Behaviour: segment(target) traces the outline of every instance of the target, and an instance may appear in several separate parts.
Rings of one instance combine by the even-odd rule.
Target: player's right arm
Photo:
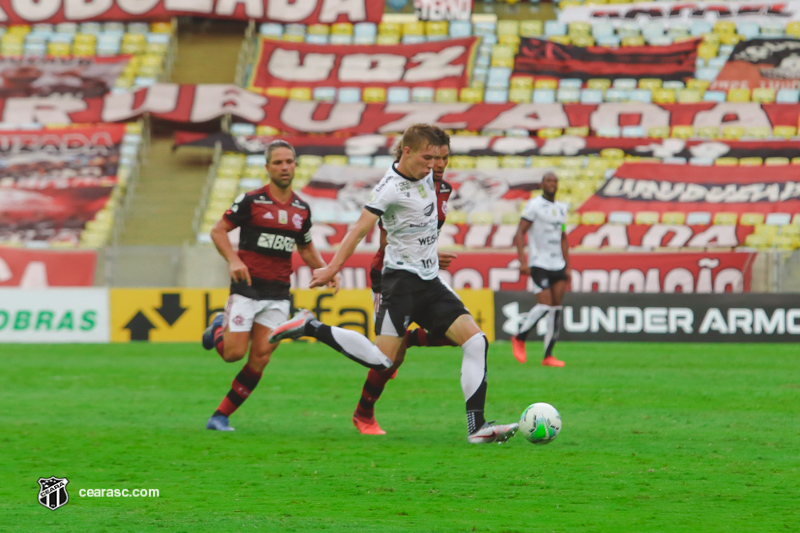
[[[527,262],[527,257],[525,251],[525,236],[532,226],[532,222],[524,218],[521,218],[514,239],[514,243],[517,249],[520,264],[519,269],[522,275],[530,275],[530,268]]]
[[[223,217],[215,224],[210,233],[210,236],[216,248],[222,257],[228,262],[229,274],[233,282],[246,281],[248,285],[252,284],[251,276],[247,267],[239,257],[233,248],[228,237],[228,233],[236,228]]]
[[[346,261],[354,252],[357,246],[361,241],[372,229],[378,221],[379,216],[367,209],[363,209],[360,218],[348,231],[334,256],[328,266],[313,271],[312,278],[309,286],[312,288],[325,285],[330,282],[341,269]]]

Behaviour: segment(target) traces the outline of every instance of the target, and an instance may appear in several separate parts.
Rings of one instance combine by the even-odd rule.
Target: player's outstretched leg
[[[550,308],[549,305],[537,303],[527,314],[517,334],[511,337],[512,349],[512,353],[519,363],[525,363],[527,359],[525,343],[528,335],[542,317],[544,317]]]
[[[301,308],[292,319],[276,327],[269,338],[269,342],[274,343],[287,338],[296,339],[305,336],[313,337],[353,360],[366,367],[379,370],[391,367],[393,363],[391,359],[384,354],[366,337],[356,332],[342,328],[327,325],[317,320],[310,311]]]
[[[499,424],[485,421],[484,412],[487,384],[486,360],[488,349],[488,341],[483,333],[477,333],[462,345],[463,355],[461,375],[461,383],[466,403],[468,431],[468,443],[479,443],[505,442],[515,434],[518,428],[518,424]]]
[[[217,409],[209,419],[205,428],[212,430],[231,431],[235,430],[229,424],[229,418],[251,394],[258,384],[264,372],[256,372],[247,363],[233,380],[230,390],[226,396],[219,405]]]
[[[381,435],[387,433],[381,429],[374,415],[374,406],[380,397],[384,389],[387,382],[392,378],[394,371],[386,370],[381,371],[373,369],[370,369],[363,387],[360,399],[353,416],[353,423],[360,433],[372,435]]]
[[[552,306],[548,312],[547,319],[547,329],[544,340],[545,348],[545,354],[542,362],[542,366],[565,367],[565,362],[556,358],[552,354],[553,349],[558,339],[562,316],[562,306]]]
[[[205,330],[202,337],[202,344],[205,350],[209,350],[216,348],[217,352],[222,356],[224,352],[223,335],[223,327],[224,313],[217,313],[214,317],[209,325]]]

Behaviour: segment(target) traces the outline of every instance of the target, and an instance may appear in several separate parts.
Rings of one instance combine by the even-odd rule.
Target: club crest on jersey
[[[434,208],[434,204],[433,203],[429,203],[424,209],[424,215],[426,216],[430,216],[433,212]]]
[[[66,504],[69,500],[69,496],[65,487],[69,482],[67,478],[59,478],[52,476],[49,478],[39,478],[38,482],[40,486],[40,490],[38,496],[39,503],[51,510],[55,510]]]
[[[425,189],[424,185],[421,184],[417,186],[421,197],[423,198],[427,198],[427,193]]]
[[[441,209],[443,214],[446,215],[447,213],[447,201],[443,201],[442,204]]]
[[[301,229],[303,222],[303,217],[299,214],[294,214],[292,218],[292,222],[294,226],[297,230]]]
[[[281,224],[288,224],[288,212],[284,210],[279,210],[278,216],[278,222]]]

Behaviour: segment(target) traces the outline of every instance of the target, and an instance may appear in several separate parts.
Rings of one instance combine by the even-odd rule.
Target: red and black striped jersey
[[[231,294],[240,294],[255,299],[289,299],[290,276],[292,272],[291,257],[295,244],[304,245],[311,242],[311,215],[310,206],[293,193],[289,202],[281,203],[270,195],[268,186],[241,194],[223,216],[225,220],[234,226],[241,227],[238,256],[249,269],[253,284],[249,288],[244,282],[231,284]]]
[[[452,186],[443,180],[438,182],[434,182],[437,198],[438,224],[439,231],[445,223],[447,211],[447,203],[452,192]],[[385,246],[381,246],[373,258],[371,265],[372,270],[380,272],[383,267],[385,252]],[[385,229],[380,224],[381,238],[379,242],[385,242]]]

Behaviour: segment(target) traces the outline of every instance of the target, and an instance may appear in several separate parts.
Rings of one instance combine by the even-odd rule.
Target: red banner
[[[0,57],[0,98],[40,96],[38,97],[71,95],[82,98],[100,97],[108,93],[129,62],[131,56],[106,56],[86,58],[56,57]]]
[[[39,251],[17,248],[0,247],[0,286],[31,288],[86,286],[93,286],[96,264],[96,253],[92,251]]]
[[[742,167],[702,166],[683,165],[679,166],[654,163],[629,163],[620,166],[595,194],[579,207],[578,212],[595,211],[609,212],[614,211],[675,211],[738,212],[781,212],[794,213],[800,211],[800,177],[794,167],[769,167],[769,172],[754,172],[752,168]]]
[[[704,253],[679,253],[603,254],[574,253],[570,255],[572,271],[571,292],[700,293],[750,292],[752,265],[756,254],[743,252]],[[518,268],[519,263],[515,253],[495,253],[461,252],[447,271],[440,271],[440,276],[454,288],[488,288],[494,291],[532,289],[531,281],[522,277]],[[355,253],[346,263],[342,273],[343,288],[364,288],[369,286],[369,272],[373,253]],[[311,276],[311,269],[303,263],[297,254],[293,254],[295,272],[292,276],[293,287],[307,289]],[[329,262],[334,252],[323,252],[323,258]]]
[[[686,41],[665,46],[648,46],[608,47],[594,46],[582,47],[533,38],[523,38],[520,43],[519,51],[515,58],[514,74],[560,79],[565,78],[575,78],[587,81],[592,78],[627,79],[659,78],[663,80],[676,80],[681,81],[694,76],[697,51],[699,40]]]
[[[460,88],[468,85],[470,76],[469,72],[478,40],[474,37],[416,44],[380,45],[320,45],[304,43],[295,43],[263,38],[259,39],[259,52],[252,71],[248,88],[254,90],[276,87],[315,87],[319,86],[334,87],[350,86],[355,87],[422,86]]]
[[[744,245],[745,238],[755,230],[752,226],[712,225],[669,225],[665,224],[639,225],[604,224],[600,225],[579,225],[566,228],[570,247],[583,246],[601,249],[605,247],[635,251],[650,250],[656,248],[672,248],[676,250],[686,247],[699,248],[733,248]],[[439,245],[446,247],[460,246],[474,251],[492,249],[508,250],[513,247],[518,224],[490,225],[446,224],[442,227],[439,237]],[[349,228],[348,224],[334,223],[315,223],[311,229],[313,241],[318,249],[327,250],[338,246]],[[377,248],[377,237],[370,234],[367,241]]]
[[[117,21],[162,19],[177,16],[193,16],[245,20],[250,19],[283,23],[299,23],[306,24],[367,21],[379,23],[384,12],[384,2],[380,0],[138,0],[0,0],[0,22],[7,24],[77,22],[86,21]]]
[[[637,138],[611,138],[562,135],[554,138],[520,137],[498,137],[467,135],[450,135],[451,154],[475,156],[499,156],[510,155],[533,156],[571,156],[598,155],[603,149],[616,148],[631,156],[666,158],[672,157],[714,159],[721,157],[784,157],[789,158],[800,157],[800,141],[771,139],[766,141],[700,140]],[[211,133],[177,131],[175,135],[174,146],[196,146],[212,148],[219,142],[223,152],[236,152],[248,154],[263,154],[269,143],[280,138],[291,143],[298,154],[365,156],[391,155],[391,151],[397,141],[397,135],[357,135],[349,137],[319,136],[273,136],[233,135],[221,132]]]
[[[800,84],[800,69],[798,65],[798,57],[800,57],[800,40],[794,39],[753,39],[738,43],[731,53],[730,57],[709,88],[713,90],[727,90],[733,88],[748,88],[769,87],[777,89],[786,88],[796,89]]]
[[[744,103],[653,104],[647,103],[558,104],[380,103],[338,103],[291,100],[264,96],[233,85],[194,85],[157,84],[131,93],[109,94],[102,98],[81,99],[68,96],[56,98],[9,98],[0,100],[1,122],[55,124],[112,122],[128,120],[145,113],[174,122],[208,122],[229,114],[244,121],[268,125],[289,133],[316,133],[361,134],[401,132],[414,123],[423,122],[436,123],[446,129],[477,131],[519,129],[534,131],[546,128],[588,127],[592,130],[633,125],[645,128],[680,125],[703,127],[741,126],[752,127],[797,126],[800,115],[800,105]]]

